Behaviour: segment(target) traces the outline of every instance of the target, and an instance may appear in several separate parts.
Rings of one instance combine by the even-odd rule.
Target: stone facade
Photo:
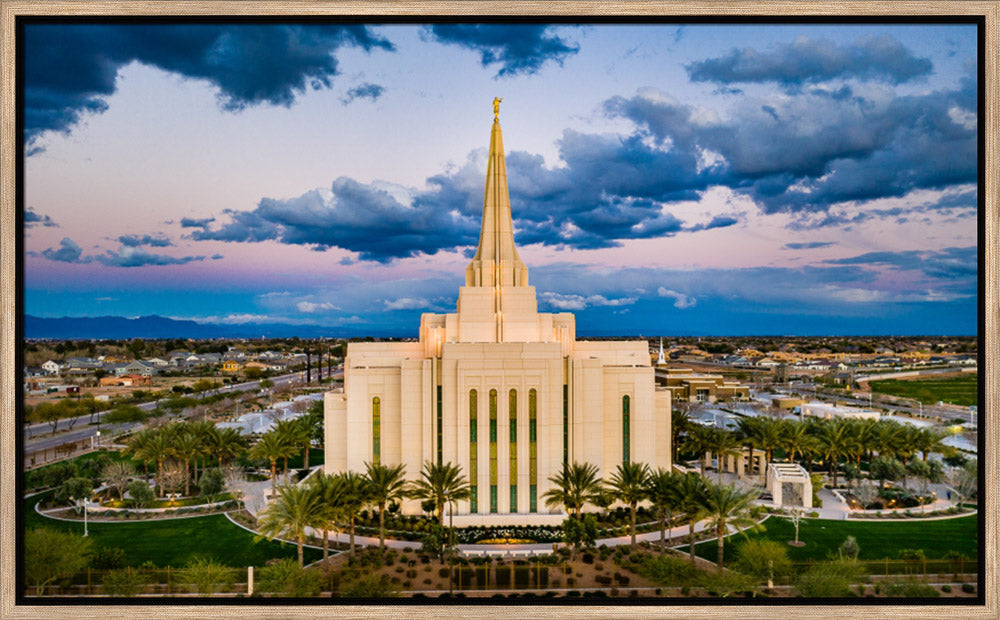
[[[364,471],[366,461],[405,465],[407,479],[417,479],[425,461],[458,464],[474,489],[474,498],[458,504],[456,523],[493,522],[507,514],[506,523],[535,523],[552,512],[541,498],[564,462],[591,462],[607,477],[623,459],[670,468],[670,391],[656,389],[646,341],[577,341],[572,313],[538,313],[536,293],[514,244],[500,124],[495,120],[492,131],[479,249],[467,268],[455,313],[422,315],[418,343],[349,343],[344,365],[344,391],[325,394],[326,472]],[[419,512],[418,502],[406,502],[404,512]]]

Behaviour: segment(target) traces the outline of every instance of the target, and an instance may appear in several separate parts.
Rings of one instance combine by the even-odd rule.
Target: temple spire
[[[495,98],[493,103],[494,111],[494,120],[491,133],[480,237],[477,251],[466,270],[466,286],[492,287],[497,286],[528,286],[528,270],[519,257],[514,242],[511,211],[501,129],[498,118],[500,98]]]

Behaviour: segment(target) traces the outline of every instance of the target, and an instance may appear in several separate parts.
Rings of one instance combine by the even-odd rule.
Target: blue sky
[[[583,334],[970,334],[976,332],[976,28],[964,25],[359,25],[216,24],[172,25],[30,24],[25,39],[25,311],[38,316],[159,315],[204,321],[300,323],[415,336],[421,312],[453,312],[468,256],[477,242],[493,96],[504,97],[501,110],[516,237],[544,311],[574,311]]]

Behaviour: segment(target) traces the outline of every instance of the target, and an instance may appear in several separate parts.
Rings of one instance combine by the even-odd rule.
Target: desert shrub
[[[122,569],[107,571],[102,580],[102,585],[105,594],[111,596],[130,597],[135,596],[142,592],[148,582],[147,577],[144,572],[130,568]]]
[[[763,580],[774,577],[779,577],[789,574],[792,570],[792,565],[787,552],[787,545],[774,541],[763,539],[750,539],[742,542],[736,549],[736,562],[735,566],[739,571]]]
[[[963,593],[974,593],[975,591],[975,586],[971,584],[966,583],[962,583],[961,588]]]
[[[300,568],[294,559],[287,558],[282,560],[269,563],[261,569],[258,587],[261,591],[289,597],[312,597],[320,595],[324,582],[323,574],[319,570]]]
[[[348,598],[386,598],[399,596],[399,591],[387,576],[374,573],[365,573],[341,583],[340,590],[340,596]]]
[[[883,593],[888,597],[923,598],[928,598],[939,597],[940,593],[932,586],[912,578],[888,583],[883,585]]]
[[[124,549],[113,547],[100,547],[92,555],[90,559],[90,566],[95,569],[102,570],[111,570],[123,568],[126,563],[126,555]]]

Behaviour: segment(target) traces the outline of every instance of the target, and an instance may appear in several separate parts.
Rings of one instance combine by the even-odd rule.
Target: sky
[[[228,324],[261,322],[318,325],[379,335],[416,336],[421,312],[453,312],[466,265],[477,244],[494,96],[499,98],[516,240],[543,312],[575,312],[580,335],[784,335],[975,334],[977,330],[977,43],[974,25],[696,24],[34,24],[25,26],[24,128],[25,313],[36,316],[160,316]]]

